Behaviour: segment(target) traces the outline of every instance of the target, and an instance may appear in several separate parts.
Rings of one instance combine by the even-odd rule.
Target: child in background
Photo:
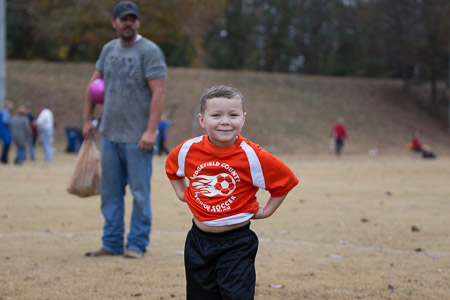
[[[334,142],[335,146],[335,155],[340,156],[344,147],[344,143],[347,137],[347,133],[346,128],[344,124],[344,119],[341,117],[339,117],[334,125],[330,134]]]
[[[169,154],[170,151],[168,149],[165,144],[168,130],[170,126],[171,122],[167,117],[163,117],[158,126],[157,141],[157,153],[160,157],[163,153]]]
[[[270,217],[278,208],[291,190],[298,184],[298,180],[289,167],[258,145],[247,140],[240,135],[246,116],[243,97],[240,91],[231,87],[219,85],[206,90],[200,102],[199,124],[207,131],[207,135],[188,139],[171,151],[166,162],[166,172],[179,200],[187,203],[193,215],[193,225],[186,238],[184,256],[187,287],[187,299],[254,299],[256,278],[255,259],[258,247],[258,238],[250,228],[250,219],[261,219]],[[265,206],[260,207],[255,194],[260,188],[269,191],[270,196]],[[189,185],[184,179],[188,177]]]

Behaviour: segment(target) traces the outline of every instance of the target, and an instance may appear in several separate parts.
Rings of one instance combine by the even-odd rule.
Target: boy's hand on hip
[[[286,195],[279,197],[275,197],[271,196],[264,207],[260,207],[258,211],[252,218],[253,219],[261,219],[270,217],[278,208],[282,203],[286,197],[287,195],[286,193]]]
[[[263,207],[259,207],[259,209],[257,213],[256,212],[252,218],[253,219],[261,219],[265,218],[264,213],[264,209]]]

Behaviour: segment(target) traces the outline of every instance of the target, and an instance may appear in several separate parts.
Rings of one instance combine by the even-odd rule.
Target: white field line
[[[371,247],[354,245],[347,241],[341,241],[338,243],[324,243],[299,240],[294,240],[263,238],[259,238],[259,242],[292,245],[297,245],[311,247],[345,248],[354,250],[360,252],[380,252],[396,254],[415,254],[423,252],[426,255],[432,258],[437,258],[441,256],[450,256],[450,252],[436,251],[423,251],[405,250],[393,249],[382,247]],[[5,238],[35,237],[49,237],[70,238],[74,237],[76,235],[86,235],[96,234],[101,235],[101,230],[79,232],[75,233],[56,233],[50,229],[43,232],[38,232],[6,233],[4,234],[0,233],[0,239]],[[168,235],[184,237],[186,236],[187,232],[179,231],[152,230],[152,235],[162,235],[166,236]]]

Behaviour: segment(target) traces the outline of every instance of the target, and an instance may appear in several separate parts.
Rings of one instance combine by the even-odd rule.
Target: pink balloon
[[[104,80],[101,78],[97,78],[99,79],[96,79],[90,84],[89,89],[89,94],[93,102],[97,103],[98,104],[103,104],[104,102],[103,96],[104,90]]]

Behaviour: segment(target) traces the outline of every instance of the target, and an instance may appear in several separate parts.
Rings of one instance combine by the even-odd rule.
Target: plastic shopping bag
[[[74,168],[67,187],[67,192],[81,197],[87,197],[100,194],[100,179],[101,175],[100,158],[100,153],[96,146],[96,145],[92,138],[84,140],[78,153],[74,164]]]

